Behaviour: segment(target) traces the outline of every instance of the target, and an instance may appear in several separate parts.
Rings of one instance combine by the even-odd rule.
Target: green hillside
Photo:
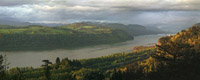
[[[85,46],[113,43],[125,41],[133,39],[133,37],[122,30],[109,28],[103,27],[92,26],[77,24],[71,24],[71,25],[56,27],[50,27],[33,25],[24,27],[19,27],[3,25],[0,25],[0,49],[1,51],[4,50],[8,51],[13,50],[41,50],[48,49],[67,48],[75,48]]]
[[[146,35],[158,34],[169,33],[167,32],[166,32],[154,27],[148,28],[144,26],[135,24],[131,24],[127,25],[118,23],[106,23],[92,22],[80,22],[83,24],[92,25],[99,26],[103,26],[111,28],[118,29],[122,30],[133,36]]]

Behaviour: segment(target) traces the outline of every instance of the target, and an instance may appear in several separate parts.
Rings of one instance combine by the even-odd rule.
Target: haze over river
[[[159,38],[163,36],[167,36],[167,34],[159,34],[157,35],[150,35],[138,36],[134,37],[134,40],[132,40],[124,42],[114,44],[106,45],[100,45],[87,47],[71,50],[59,49],[55,50],[37,51],[24,51],[10,52],[6,52],[8,58],[8,62],[12,64],[8,65],[12,68],[13,67],[31,67],[29,66],[35,67],[39,67],[43,64],[42,61],[42,60],[47,59],[54,63],[55,63],[55,60],[57,57],[64,58],[68,57],[70,59],[79,59],[92,58],[104,56],[117,53],[126,52],[131,52],[133,48],[133,47],[137,46],[148,45],[146,44],[156,43]]]

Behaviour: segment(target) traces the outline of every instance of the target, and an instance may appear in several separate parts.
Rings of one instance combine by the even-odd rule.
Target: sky
[[[139,24],[147,26],[166,27],[182,27],[189,26],[193,24],[198,23],[200,22],[200,1],[198,0],[0,0],[0,20],[8,20],[28,22],[35,23],[65,23],[65,24],[83,21],[90,21],[107,22],[111,22],[129,24]]]

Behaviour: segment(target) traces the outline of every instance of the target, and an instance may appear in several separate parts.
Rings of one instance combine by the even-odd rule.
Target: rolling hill
[[[107,44],[121,42],[133,39],[134,36],[155,34],[164,33],[166,33],[158,30],[160,29],[153,29],[155,28],[148,29],[145,27],[140,25],[136,25],[130,24],[132,25],[127,25],[116,23],[109,23],[89,22],[78,22],[80,23],[76,23],[54,27],[43,26],[39,25],[18,26],[8,25],[0,25],[0,50],[12,51],[13,50],[39,50],[52,49],[75,48],[87,46],[103,44]]]
[[[131,35],[135,36],[144,35],[158,34],[169,33],[167,32],[166,32],[154,27],[146,27],[141,25],[135,24],[131,24],[127,25],[118,23],[107,23],[93,22],[81,22],[79,23],[90,25],[98,26],[102,26],[112,28],[119,29],[124,31]]]
[[[79,47],[95,45],[102,44],[108,44],[125,41],[133,39],[133,36],[130,35],[123,31],[118,29],[114,29],[105,27],[89,26],[78,24],[72,24],[70,25],[63,26],[57,27],[50,27],[34,25],[27,26],[21,27],[10,26],[4,25],[0,25],[0,50],[12,51],[13,50],[39,50],[52,49],[71,48],[75,48]]]

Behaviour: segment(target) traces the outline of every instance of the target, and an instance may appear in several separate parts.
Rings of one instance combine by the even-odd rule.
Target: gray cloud
[[[22,21],[28,22],[47,23],[68,23],[80,21],[99,21],[114,22],[118,22],[128,24],[140,24],[148,26],[166,27],[173,26],[187,26],[195,23],[200,22],[200,1],[196,0],[16,0],[1,0],[0,3],[0,19],[6,19]]]
[[[0,2],[0,6],[18,6],[22,5],[35,4],[45,3],[49,1],[52,1],[50,0],[1,0]]]

